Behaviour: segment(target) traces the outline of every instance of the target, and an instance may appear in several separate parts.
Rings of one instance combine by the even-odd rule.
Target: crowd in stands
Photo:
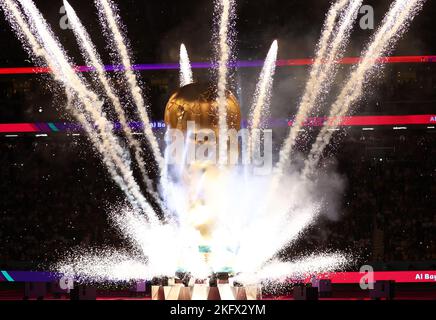
[[[341,205],[336,219],[323,217],[309,228],[289,251],[289,255],[326,250],[347,250],[359,258],[359,262],[372,261],[386,262],[397,261],[436,261],[436,210],[434,201],[436,172],[435,135],[423,130],[397,132],[393,130],[365,133],[356,130],[339,143],[335,153],[338,163],[338,170],[347,182]],[[55,137],[41,138],[3,139],[0,143],[1,182],[0,189],[2,196],[0,235],[1,242],[0,263],[2,267],[10,266],[36,268],[52,261],[64,252],[79,245],[84,246],[108,244],[120,245],[121,241],[106,219],[106,213],[110,205],[123,198],[121,193],[107,175],[106,171],[87,142],[81,138]]]
[[[0,141],[1,180],[0,187],[2,198],[2,204],[0,214],[0,237],[2,244],[0,255],[1,263],[16,262],[24,265],[37,266],[51,261],[73,247],[81,244],[88,245],[94,241],[99,242],[103,241],[106,227],[105,210],[109,199],[116,199],[118,191],[107,178],[99,160],[93,156],[93,152],[85,142],[63,141],[53,141],[42,138],[25,138],[19,141]]]
[[[360,264],[366,261],[385,262],[399,262],[436,261],[436,207],[434,201],[436,187],[435,134],[414,132],[409,130],[402,133],[371,133],[343,141],[336,154],[341,172],[347,178],[347,187],[343,202],[342,210],[337,221],[323,219],[306,233],[298,247],[305,250],[309,247],[313,250],[324,248],[348,250],[356,255]]]

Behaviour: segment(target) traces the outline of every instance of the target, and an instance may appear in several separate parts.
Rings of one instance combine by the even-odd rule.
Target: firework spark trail
[[[352,257],[339,253],[323,253],[319,254],[314,254],[299,260],[291,262],[272,261],[255,273],[247,274],[242,273],[234,279],[243,283],[259,283],[266,280],[269,281],[292,279],[299,280],[303,280],[307,277],[317,273],[332,272],[345,267],[349,264],[352,259]]]
[[[363,93],[363,88],[376,69],[377,63],[377,59],[382,55],[388,53],[392,50],[396,43],[406,30],[417,13],[420,11],[425,0],[397,0],[391,6],[383,21],[382,25],[378,30],[367,48],[363,54],[362,60],[350,75],[347,82],[335,102],[332,106],[329,117],[333,120],[322,128],[305,163],[305,167],[302,173],[306,177],[312,173],[318,162],[325,148],[329,143],[333,135],[335,129],[339,125],[341,117],[345,115],[356,101],[360,98]]]
[[[192,274],[202,279],[209,276],[208,270],[204,270],[204,260],[198,249],[197,243],[192,241],[192,233],[170,224],[155,226],[149,224],[144,216],[135,211],[118,208],[110,215],[110,219],[123,237],[134,246],[133,252],[128,253],[111,249],[97,249],[79,248],[65,255],[61,262],[56,264],[55,269],[72,276],[87,280],[112,280],[110,281],[141,279],[151,279],[152,277],[173,276],[175,271],[182,266],[188,269]],[[129,261],[133,264],[130,269],[126,263]],[[165,241],[156,241],[156,239],[165,239]]]
[[[288,162],[297,137],[302,127],[303,123],[319,98],[322,91],[327,90],[335,74],[335,60],[339,57],[349,38],[351,28],[357,15],[358,9],[362,1],[348,0],[340,0],[335,3],[328,12],[325,24],[319,42],[315,60],[310,73],[308,81],[295,118],[289,134],[280,152],[280,158],[275,170],[275,179],[274,184],[277,185]],[[336,21],[349,2],[350,4],[344,15],[337,33],[334,37]]]
[[[272,44],[270,49],[267,55],[264,65],[259,78],[254,97],[254,100],[251,108],[250,121],[250,125],[251,129],[259,129],[261,124],[261,119],[266,116],[266,114],[269,110],[273,80],[276,68],[277,57],[278,51],[278,44],[276,39]],[[251,156],[251,150],[253,149],[252,142],[257,141],[256,136],[256,132],[252,131],[250,136],[249,149],[250,147],[249,153]]]
[[[184,44],[181,44],[180,51],[180,87],[186,86],[187,85],[193,83],[193,74],[191,65],[188,53],[186,48]]]
[[[104,148],[104,143],[94,132],[94,130],[86,118],[86,116],[77,111],[77,110],[74,106],[73,100],[74,92],[70,92],[70,89],[66,89],[67,100],[67,104],[66,109],[71,112],[74,117],[78,119],[93,144],[99,153],[103,155],[103,161],[112,178],[120,187],[125,194],[129,202],[133,207],[135,209],[140,211],[145,209],[143,205],[142,207],[131,193],[128,185],[124,181],[122,177],[117,173],[117,169],[113,161],[108,160],[111,156]]]
[[[100,14],[100,21],[104,28],[108,28],[111,31],[107,33],[113,40],[125,71],[124,74],[127,81],[140,118],[143,123],[143,131],[152,150],[154,158],[158,164],[160,172],[165,164],[156,138],[153,132],[149,117],[147,112],[148,106],[146,106],[137,78],[133,70],[130,55],[124,38],[120,29],[120,23],[114,11],[116,7],[110,0],[95,0],[96,6]]]
[[[260,127],[263,112],[267,112],[270,102],[273,79],[275,73],[278,50],[278,44],[276,39],[272,44],[269,51],[259,78],[254,97],[254,100],[251,108],[250,121],[251,119],[250,127],[256,129]]]
[[[157,275],[174,276],[174,271],[182,267],[188,270],[197,276],[204,275],[205,263],[201,252],[199,252],[195,228],[180,227],[176,224],[169,224],[157,226],[152,226],[146,223],[144,217],[131,210],[118,210],[112,213],[111,218],[115,226],[138,251],[142,256],[147,257],[148,267],[152,273]],[[165,239],[165,241],[156,241],[156,239]],[[209,274],[206,271],[206,278]]]
[[[69,255],[64,261],[58,262],[54,267],[55,271],[71,277],[76,281],[85,281],[83,282],[94,281],[100,282],[109,281],[124,281],[137,280],[152,279],[155,275],[151,273],[143,257],[125,252],[119,252],[109,249],[100,249],[96,249],[83,251],[80,249],[73,255]]]
[[[235,264],[235,270],[243,272],[253,273],[281,249],[288,244],[296,240],[304,229],[315,221],[320,212],[320,204],[312,204],[295,210],[291,213],[285,210],[280,210],[280,212],[273,217],[267,212],[248,224],[241,233],[240,239],[240,247]]]
[[[339,0],[329,10],[317,48],[315,60],[311,70],[304,94],[300,103],[297,115],[289,134],[283,145],[280,154],[279,161],[275,167],[266,198],[265,208],[273,197],[280,184],[282,178],[297,136],[302,126],[304,120],[319,98],[322,90],[327,90],[334,77],[336,69],[335,61],[342,52],[349,38],[352,25],[357,15],[357,10],[360,0]],[[338,18],[345,9],[336,32],[334,32],[336,24]]]
[[[104,161],[107,164],[111,174],[115,173],[110,169],[114,167],[120,172],[121,176],[117,174],[113,177],[114,179],[128,196],[128,199],[135,199],[135,204],[139,205],[144,212],[151,221],[155,222],[156,218],[153,210],[141,193],[139,187],[134,179],[131,171],[125,163],[125,154],[112,132],[111,127],[107,119],[102,116],[102,103],[95,94],[88,89],[81,79],[74,71],[69,62],[65,53],[53,36],[50,29],[39,11],[31,0],[19,0],[33,28],[30,28],[18,9],[13,12],[15,21],[19,22],[21,28],[26,35],[32,37],[29,42],[32,45],[41,43],[44,49],[45,56],[43,57],[49,66],[53,66],[56,74],[55,79],[61,82],[68,91],[76,94],[84,107],[88,117],[95,121],[98,135],[89,124],[86,116],[79,117],[79,119],[88,131],[96,148],[102,153]],[[7,1],[9,7],[14,4],[11,1]],[[33,37],[33,33],[38,34],[38,38]],[[101,144],[95,144],[101,138]],[[34,48],[37,50],[40,46]]]
[[[121,210],[121,212],[115,212],[111,214],[111,219],[123,236],[136,247],[141,256],[147,257],[149,269],[161,275],[171,275],[177,268],[177,260],[178,254],[177,250],[182,242],[177,240],[177,230],[174,226],[170,224],[155,226],[148,224],[143,216],[131,210]],[[160,243],[155,243],[158,238],[166,239]]]
[[[53,63],[51,58],[47,51],[41,46],[31,31],[29,26],[20,10],[12,0],[1,0],[0,4],[6,14],[6,17],[15,31],[21,35],[20,39],[30,55],[37,59],[42,59],[54,71],[52,74],[56,81],[62,83],[61,73]],[[107,153],[105,151],[101,146],[102,144],[93,130],[85,116],[81,114],[72,108],[72,95],[67,88],[66,93],[68,102],[67,107],[80,122],[84,127],[94,145],[103,155]],[[119,176],[112,162],[106,160],[110,157],[107,155],[104,159],[112,178],[117,182],[128,198],[130,203],[135,207],[137,207],[137,202],[131,195],[128,187]]]
[[[146,165],[142,156],[142,152],[140,144],[134,137],[128,122],[120,100],[116,94],[107,77],[104,66],[99,55],[86,30],[74,10],[66,0],[64,0],[64,4],[68,18],[87,64],[94,67],[97,73],[97,78],[103,86],[104,90],[114,107],[122,128],[126,135],[127,141],[130,147],[134,152],[135,159],[142,174],[149,191],[157,199],[159,199],[158,195],[152,192],[154,188],[151,180],[150,180],[146,171]]]
[[[27,22],[21,11],[13,0],[0,0],[0,4],[7,20],[10,24],[12,28],[18,36],[19,40],[21,41],[27,52],[37,59],[43,59],[49,55],[44,48],[43,49],[37,39],[33,35]],[[54,65],[49,67],[54,68]]]
[[[231,27],[234,17],[235,4],[233,0],[216,0],[215,5],[215,14],[219,15],[217,28],[218,36],[218,46],[215,48],[218,62],[218,78],[217,99],[219,118],[218,124],[219,128],[219,165],[226,165],[228,156],[227,151],[227,139],[228,135],[227,118],[227,93],[228,77],[229,73],[228,68],[228,64],[231,58],[231,53],[233,40],[231,37],[232,32]]]

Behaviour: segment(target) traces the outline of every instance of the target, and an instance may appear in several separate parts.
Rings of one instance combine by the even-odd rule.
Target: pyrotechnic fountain
[[[266,280],[279,280],[289,277],[299,277],[325,271],[333,271],[346,265],[352,257],[336,252],[316,253],[295,261],[280,261],[278,252],[291,243],[323,212],[324,200],[339,193],[341,186],[335,173],[318,171],[316,167],[332,135],[332,130],[362,95],[366,83],[377,69],[377,58],[391,51],[414,17],[420,10],[425,0],[395,0],[378,30],[363,52],[361,61],[352,71],[331,110],[331,115],[335,120],[323,127],[301,172],[289,164],[295,142],[304,121],[312,110],[316,110],[330,87],[337,72],[337,61],[343,55],[362,0],[337,0],[328,12],[313,64],[297,116],[280,153],[279,162],[272,168],[271,132],[263,125],[268,113],[279,43],[274,40],[262,69],[251,108],[249,128],[241,129],[241,112],[236,97],[228,90],[229,66],[233,59],[235,0],[216,0],[215,86],[195,83],[185,45],[180,48],[180,88],[169,100],[164,118],[169,128],[166,137],[167,146],[163,157],[149,120],[146,103],[132,66],[129,50],[115,4],[108,0],[95,0],[101,24],[122,69],[137,115],[144,124],[142,132],[159,170],[158,189],[149,176],[149,167],[140,144],[129,125],[129,119],[88,33],[71,6],[64,0],[67,14],[85,60],[93,69],[91,83],[76,73],[71,61],[32,0],[0,0],[0,4],[7,19],[32,58],[38,63],[51,67],[53,78],[62,85],[68,98],[68,110],[79,120],[113,179],[125,194],[129,205],[113,210],[109,218],[136,250],[123,252],[107,249],[76,249],[57,265],[56,269],[77,279],[99,281],[122,281],[166,276],[173,277],[177,271],[187,272],[201,283],[213,273],[225,272],[244,285],[254,285]],[[160,220],[155,210],[141,190],[137,179],[142,179],[148,193],[166,216]],[[114,133],[111,121],[120,121],[127,148]],[[103,99],[112,106],[117,119],[108,119],[102,109]],[[319,189],[320,181],[329,181],[329,193]],[[94,91],[98,86],[105,91],[101,98]],[[133,167],[138,168],[141,176],[135,177]],[[239,147],[238,138],[243,141]]]

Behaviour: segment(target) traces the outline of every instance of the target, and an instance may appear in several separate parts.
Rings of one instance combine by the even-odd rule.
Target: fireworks
[[[302,173],[288,164],[301,125],[328,92],[338,68],[337,64],[345,49],[362,0],[338,0],[329,11],[317,49],[316,56],[295,121],[280,153],[280,158],[272,175],[256,175],[255,162],[228,166],[228,137],[231,130],[240,126],[231,119],[240,120],[239,105],[235,102],[229,112],[229,100],[233,99],[228,90],[230,73],[229,65],[233,58],[235,7],[235,0],[215,0],[215,42],[216,91],[213,101],[207,101],[207,108],[203,110],[191,101],[174,100],[173,120],[184,129],[180,136],[187,141],[199,133],[187,130],[188,111],[199,117],[219,135],[218,166],[186,162],[187,149],[176,171],[169,166],[167,157],[163,156],[149,120],[147,106],[137,76],[133,70],[129,48],[115,4],[108,0],[95,0],[101,24],[119,62],[123,65],[123,75],[128,87],[132,104],[144,125],[143,132],[157,166],[159,188],[155,188],[149,177],[149,166],[137,141],[128,125],[128,118],[89,35],[71,6],[65,1],[66,11],[85,60],[94,70],[91,83],[76,73],[67,54],[34,4],[31,0],[0,0],[0,4],[14,30],[35,61],[50,66],[54,78],[65,88],[69,102],[68,109],[82,124],[113,179],[124,193],[129,203],[128,207],[114,209],[111,213],[111,221],[134,249],[128,252],[122,252],[111,249],[75,249],[56,265],[56,270],[84,280],[109,281],[122,281],[174,275],[176,271],[182,270],[190,273],[196,279],[206,279],[211,273],[225,271],[235,275],[235,280],[247,284],[253,284],[267,280],[280,280],[287,277],[303,277],[308,274],[336,270],[345,266],[353,257],[339,252],[310,253],[307,257],[286,262],[278,260],[277,253],[297,239],[320,215],[324,205],[342,191],[340,180],[333,172],[317,173],[317,179],[311,179],[323,151],[332,136],[331,128],[338,124],[334,121],[323,127],[306,162]],[[365,83],[376,69],[377,58],[390,52],[413,18],[420,10],[425,0],[395,0],[379,29],[363,53],[361,62],[353,69],[331,109],[331,118],[340,119],[362,95]],[[256,140],[259,129],[264,129],[262,121],[268,114],[278,51],[278,41],[273,41],[259,78],[251,108],[249,134],[249,147],[241,151],[252,153],[257,149]],[[186,47],[180,46],[180,80],[181,90],[193,85],[193,75]],[[107,97],[123,130],[128,146],[124,146],[112,131],[111,123],[102,110],[103,102]],[[137,164],[148,191],[166,216],[161,220],[142,192],[131,167]],[[102,86],[105,97],[100,97],[95,93],[97,84]],[[263,152],[272,151],[263,147]]]

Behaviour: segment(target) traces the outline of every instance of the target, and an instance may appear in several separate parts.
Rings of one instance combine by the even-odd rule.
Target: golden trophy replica
[[[194,159],[185,165],[182,180],[189,191],[188,208],[188,220],[190,224],[199,234],[199,251],[203,256],[205,263],[209,267],[210,259],[214,257],[210,243],[213,235],[216,217],[220,214],[219,191],[220,180],[231,170],[229,166],[217,166],[217,158],[219,139],[219,117],[216,91],[213,87],[206,84],[193,83],[178,89],[170,98],[165,111],[165,123],[168,128],[180,130],[184,135],[186,139],[191,141],[194,146],[214,143],[216,152],[210,161]],[[154,299],[181,300],[191,299],[196,300],[240,300],[255,299],[259,297],[259,291],[256,287],[253,294],[253,288],[234,287],[229,284],[229,275],[233,273],[232,269],[227,267],[217,273],[221,275],[216,282],[216,286],[210,286],[208,282],[192,279],[187,287],[173,279],[163,288],[154,287]],[[228,90],[226,94],[227,106],[227,129],[239,131],[241,126],[241,110],[236,97]],[[199,141],[195,138],[202,131],[214,132],[215,141],[210,141],[206,139]],[[231,265],[231,254],[228,261],[219,261],[223,265]],[[219,259],[228,260],[221,255]],[[213,273],[211,266],[209,274]],[[158,291],[164,293],[159,295]]]
[[[168,128],[181,130],[190,139],[203,130],[212,130],[216,139],[215,141],[203,141],[199,143],[205,144],[210,143],[218,145],[219,131],[219,123],[218,104],[216,100],[216,91],[212,86],[205,84],[194,83],[185,86],[179,89],[172,95],[167,104],[165,112],[165,123]],[[193,196],[189,199],[190,213],[190,219],[193,225],[200,233],[203,242],[198,247],[204,256],[207,263],[210,252],[209,241],[212,234],[214,223],[213,217],[218,214],[216,207],[212,205],[206,206],[204,204],[205,200],[199,195],[196,189],[189,193]],[[226,170],[225,168],[218,168],[215,161],[195,160],[187,164],[185,177],[184,177],[187,186],[197,189],[197,182],[200,180],[207,181],[202,186],[201,194],[212,194],[216,191],[214,185]],[[233,129],[239,132],[241,124],[241,113],[239,104],[235,96],[229,91],[227,91],[227,126],[229,130]],[[195,132],[190,132],[189,124],[195,124]],[[198,143],[194,138],[194,145]]]
[[[218,121],[219,117],[218,112],[218,105],[216,101],[216,94],[214,88],[206,84],[193,83],[183,87],[176,91],[170,98],[165,111],[165,122],[168,127],[186,132],[188,121],[193,121],[198,129],[210,129],[214,131],[217,137],[219,132]],[[229,91],[227,91],[227,125],[229,129],[240,130],[241,120],[241,113],[239,104],[235,96]]]

